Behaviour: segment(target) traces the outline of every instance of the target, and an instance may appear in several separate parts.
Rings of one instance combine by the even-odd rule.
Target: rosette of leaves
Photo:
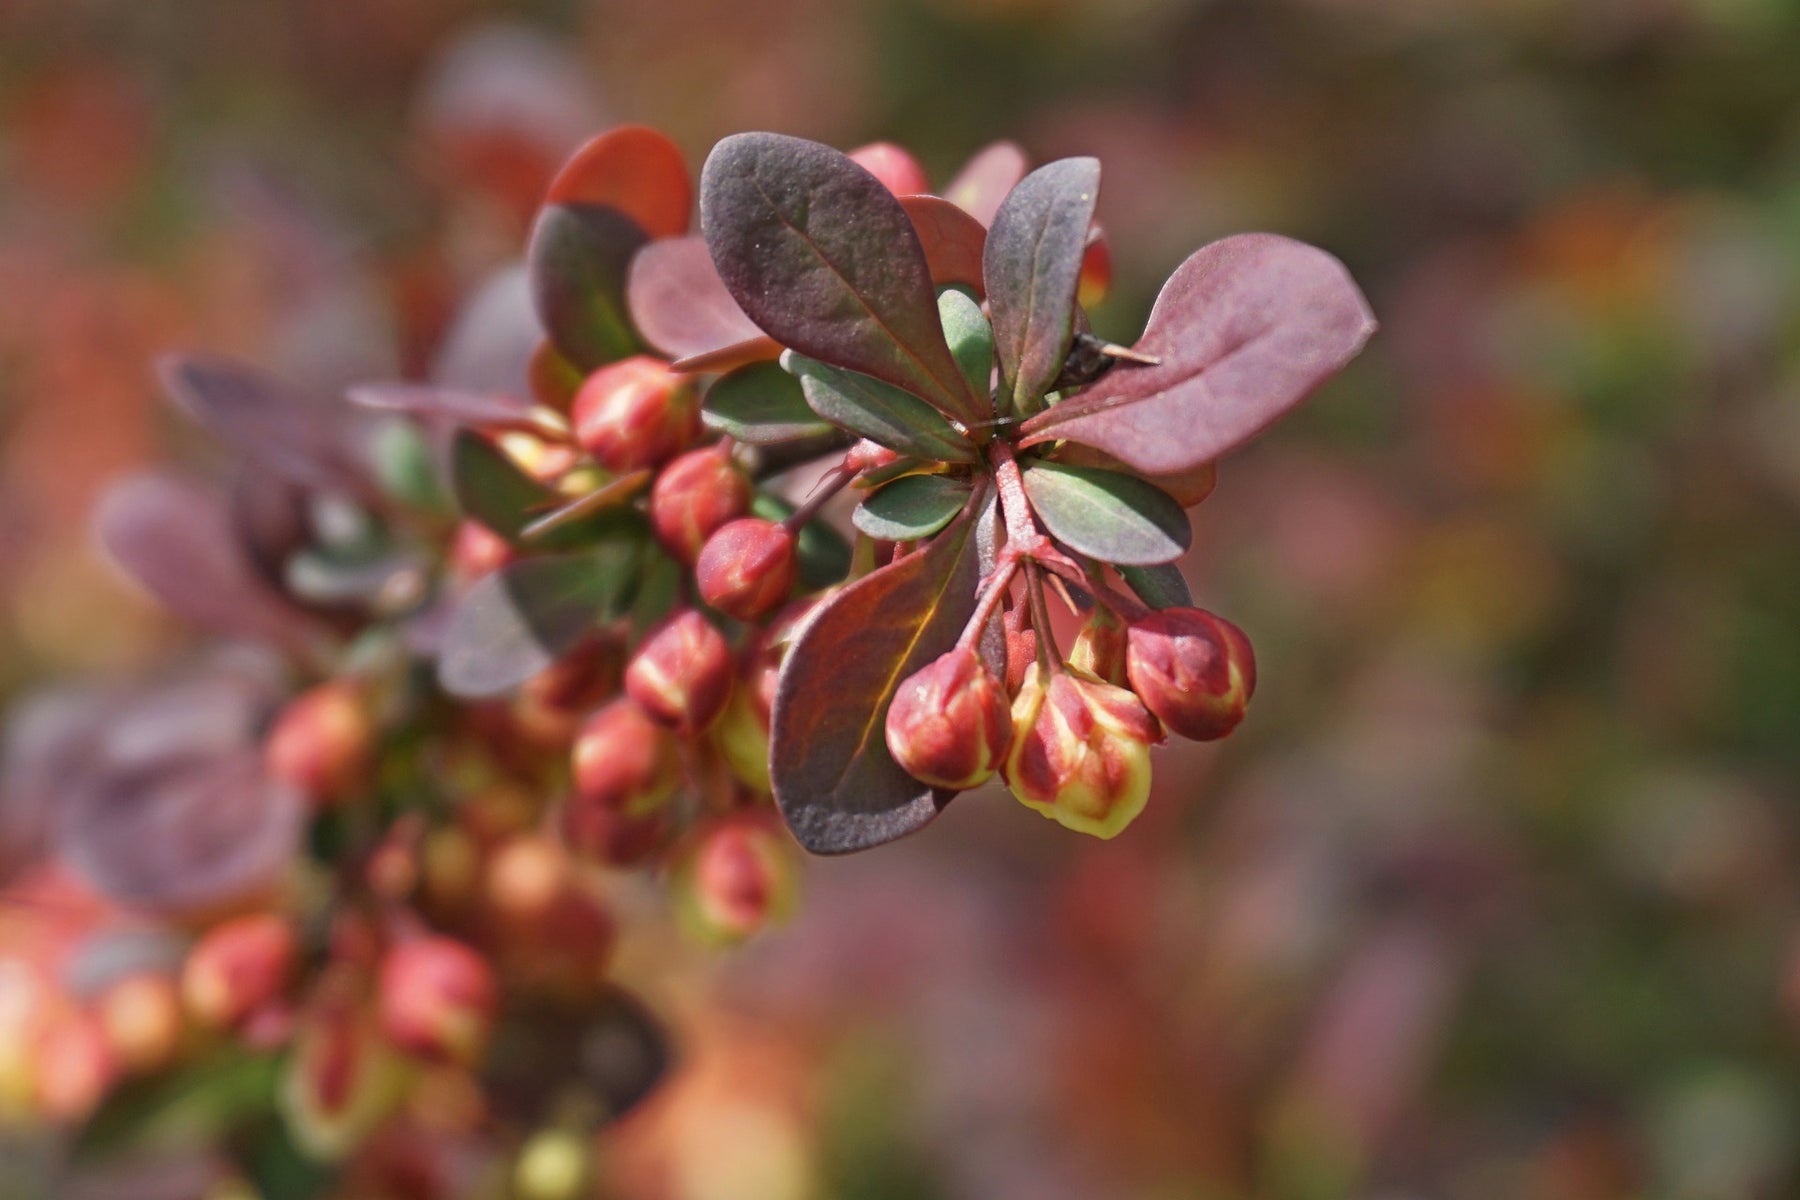
[[[1008,192],[980,241],[980,277],[944,285],[905,205],[846,155],[812,142],[765,132],[725,138],[706,161],[700,188],[704,236],[719,278],[748,319],[784,348],[785,382],[764,365],[755,380],[727,375],[707,398],[712,418],[747,440],[777,442],[833,426],[892,453],[844,466],[866,492],[856,513],[862,573],[823,603],[795,639],[782,668],[772,712],[771,774],[774,796],[799,842],[820,854],[862,850],[914,831],[932,819],[955,794],[912,779],[884,744],[884,717],[899,683],[955,645],[979,646],[996,678],[1018,677],[1025,657],[1054,650],[1043,606],[1046,583],[1073,606],[1127,611],[1188,602],[1173,561],[1189,546],[1188,518],[1171,489],[1197,500],[1213,461],[1258,433],[1351,360],[1375,328],[1368,306],[1342,264],[1324,252],[1278,235],[1230,237],[1197,251],[1169,278],[1136,345],[1116,347],[1091,336],[1077,296],[1101,178],[1095,159],[1069,158],[1035,169]]]

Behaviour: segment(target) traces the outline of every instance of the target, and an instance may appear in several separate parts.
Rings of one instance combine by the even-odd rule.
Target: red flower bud
[[[672,616],[646,637],[625,673],[625,687],[628,694],[650,718],[687,737],[703,731],[719,717],[729,697],[735,665],[729,645],[717,628],[698,611],[689,609]]]
[[[949,651],[901,682],[886,716],[886,743],[897,761],[911,776],[934,787],[967,790],[987,780],[1004,758],[1012,731],[1006,694],[972,649],[957,647]]]
[[[643,816],[658,810],[672,797],[681,779],[681,766],[674,737],[652,721],[632,699],[622,698],[599,710],[583,725],[573,747],[573,783],[583,802],[631,816]]]
[[[689,379],[670,370],[666,362],[647,356],[636,356],[602,367],[587,378],[575,396],[571,415],[576,440],[585,451],[609,470],[624,472],[663,463],[685,448],[699,433],[699,405],[695,389]]]
[[[794,536],[781,524],[756,518],[743,518],[724,525],[707,540],[694,571],[702,596],[709,605],[739,620],[753,621],[773,611],[786,600],[797,578],[797,550]]]
[[[128,1072],[150,1072],[167,1065],[176,1054],[182,1031],[181,1000],[173,978],[154,971],[138,971],[109,983],[95,1001],[95,1013],[115,1060]]]
[[[675,875],[680,917],[688,931],[709,944],[731,944],[744,940],[767,925],[785,918],[794,905],[797,875],[783,834],[760,816],[741,814],[720,819],[700,830]]]
[[[1034,662],[1013,704],[1014,740],[1002,772],[1015,796],[1023,803],[1071,829],[1108,839],[1119,833],[1141,812],[1148,798],[1150,782],[1149,745],[1160,737],[1156,722],[1133,693],[1105,683],[1072,667],[1048,675]]]
[[[739,517],[748,509],[752,490],[749,480],[724,448],[714,446],[691,451],[675,459],[659,473],[650,495],[649,513],[653,531],[663,546],[680,561],[691,566],[697,559],[707,539],[723,525]]]
[[[507,540],[474,520],[464,520],[458,525],[448,553],[449,565],[454,572],[465,580],[474,581],[511,562],[517,557]]]
[[[202,1024],[220,1027],[238,1026],[261,1007],[278,999],[286,987],[298,954],[297,939],[288,921],[275,915],[264,913],[236,918],[217,926],[205,934],[189,952],[182,971],[182,995],[190,1013]]]
[[[1131,685],[1145,705],[1174,733],[1195,740],[1213,740],[1229,734],[1242,719],[1255,686],[1255,665],[1252,647],[1243,632],[1230,622],[1201,609],[1184,607],[1158,610],[1133,623],[1128,634],[1127,673]]]
[[[297,1144],[313,1157],[337,1161],[355,1149],[393,1112],[403,1098],[408,1075],[360,995],[360,990],[348,975],[327,974],[298,1024],[277,1097],[288,1129]]]
[[[379,978],[379,1015],[383,1033],[396,1048],[423,1057],[469,1065],[477,1061],[484,1049],[497,1009],[497,982],[485,958],[466,944],[443,936],[427,936],[400,943],[389,950],[382,960]]]
[[[1097,228],[1090,231],[1090,239],[1083,257],[1078,282],[1078,302],[1084,308],[1091,308],[1104,299],[1110,290],[1113,276],[1112,260],[1109,245],[1104,235]]]
[[[898,196],[918,195],[930,193],[931,187],[924,169],[909,152],[895,144],[883,142],[866,145],[849,152],[848,157],[875,176],[889,191]]]
[[[643,865],[658,855],[672,840],[674,828],[670,813],[665,810],[635,817],[578,795],[570,798],[560,812],[560,830],[564,843],[572,853],[608,866],[627,868]]]
[[[265,759],[269,776],[294,788],[317,805],[331,804],[366,788],[374,749],[375,733],[366,698],[357,684],[340,679],[313,687],[290,702],[278,716],[264,746]]]
[[[1069,663],[1107,683],[1117,686],[1125,684],[1125,662],[1127,646],[1127,628],[1124,622],[1103,607],[1096,607],[1088,618],[1071,649]]]
[[[95,1109],[116,1078],[117,1064],[101,1023],[93,1014],[71,1007],[52,1016],[38,1032],[32,1051],[35,1108],[54,1123],[74,1123],[88,1116]]]

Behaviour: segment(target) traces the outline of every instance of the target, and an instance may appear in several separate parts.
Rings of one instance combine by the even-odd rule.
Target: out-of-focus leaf
[[[398,382],[378,382],[354,385],[345,393],[352,403],[368,409],[441,418],[458,423],[493,428],[538,429],[529,399],[498,392],[480,392],[440,385]]]
[[[778,359],[784,349],[775,340],[766,336],[760,336],[714,350],[686,356],[671,363],[671,370],[691,374],[710,373],[725,373],[750,364]]]
[[[1191,542],[1191,530],[1184,511],[1170,496],[1145,481],[1124,473],[1044,461],[1028,463],[1023,472],[1024,489],[1033,509],[1053,536],[1081,554],[1112,563],[1147,565],[1170,562],[1185,552]]]
[[[850,546],[836,528],[823,519],[815,518],[801,527],[796,539],[796,550],[800,583],[806,589],[818,589],[831,586],[841,581],[849,567],[851,555]],[[763,491],[753,498],[751,509],[753,515],[772,521],[783,521],[795,511],[795,506],[775,495]]]
[[[573,528],[599,515],[629,502],[650,483],[654,473],[650,468],[643,468],[615,478],[591,491],[531,519],[521,530],[522,538],[540,546],[548,544],[556,534]]]
[[[603,1103],[605,1123],[620,1119],[637,1107],[667,1075],[674,1057],[667,1033],[643,1005],[621,989],[611,989],[597,1001],[576,1007],[541,1001],[519,1003],[503,1015],[495,1031],[493,1048],[484,1065],[483,1083],[488,1095],[506,1117],[530,1127],[552,1117],[550,1107],[571,1084],[583,1086]]]
[[[182,412],[248,459],[294,483],[310,488],[361,493],[368,487],[348,449],[345,434],[348,410],[320,403],[252,367],[215,357],[170,355],[158,361],[158,373],[164,388]]]
[[[499,271],[480,286],[457,313],[431,366],[431,382],[465,391],[521,397],[530,396],[529,365],[545,334],[537,314],[528,272],[521,263]]]
[[[984,269],[1003,394],[1010,396],[1014,412],[1033,413],[1061,372],[1073,337],[1077,288],[1099,188],[1100,167],[1094,158],[1072,158],[1055,161],[1032,172],[1009,194],[996,215],[984,252]]]
[[[747,316],[721,280],[702,238],[696,236],[666,239],[648,244],[632,259],[626,287],[632,321],[648,344],[674,359],[706,354],[764,337],[761,329]]]
[[[574,518],[561,521],[535,535],[526,531],[567,504],[570,498],[530,477],[491,441],[471,430],[459,430],[452,443],[451,464],[452,487],[462,512],[513,544],[548,550],[575,548],[591,542],[611,528],[609,505],[585,511]],[[640,485],[634,482],[625,486],[627,493]]]
[[[545,202],[555,205],[602,205],[621,211],[653,238],[670,238],[686,233],[693,201],[692,186],[681,151],[668,137],[646,126],[626,125],[603,132],[579,148],[552,179]]]
[[[790,651],[782,672],[773,709],[770,759],[774,795],[798,841],[814,853],[833,854],[869,848],[916,830],[934,817],[954,794],[919,784],[894,762],[886,746],[883,722],[898,683],[952,645],[973,611],[979,567],[975,526],[984,506],[986,488],[976,489],[962,514],[924,549],[848,585],[809,619]]]
[[[1145,566],[1120,565],[1118,569],[1121,577],[1144,602],[1154,608],[1189,607],[1194,603],[1185,577],[1174,563]]]
[[[991,226],[1003,201],[1029,170],[1029,159],[1021,147],[1009,141],[999,141],[991,144],[978,151],[943,190],[944,197],[971,215],[984,226]]]
[[[373,556],[345,555],[318,548],[305,549],[288,560],[286,574],[289,592],[313,605],[335,607],[352,606],[361,610],[386,614],[415,608],[426,592],[428,564],[421,554],[390,546]]]
[[[831,423],[905,455],[933,460],[972,463],[980,459],[973,444],[938,412],[917,397],[874,377],[831,366],[791,352],[783,356],[782,365],[799,379],[806,401],[813,411]]]
[[[912,223],[924,252],[931,279],[940,286],[953,284],[967,286],[980,295],[984,291],[983,252],[987,231],[981,223],[953,203],[935,196],[901,196],[900,203]]]
[[[532,233],[527,254],[532,294],[537,314],[555,348],[584,373],[637,352],[638,344],[626,308],[625,285],[630,260],[647,239],[643,230],[620,211],[604,206],[552,204],[541,211]]]
[[[939,311],[947,342],[972,389],[982,396],[992,392],[995,352],[992,328],[977,302],[961,291],[953,288],[944,291],[939,298]]]
[[[722,280],[744,310],[769,336],[805,355],[874,377],[918,395],[944,412],[970,422],[987,415],[955,367],[938,323],[929,268],[913,225],[897,199],[875,177],[842,154],[817,143],[765,132],[726,137],[712,152],[703,171],[701,209],[707,243]]]
[[[1187,259],[1164,286],[1136,349],[1161,359],[1160,366],[1120,365],[1086,390],[1027,421],[1023,445],[1066,438],[1104,450],[1135,469],[1152,473],[1182,472],[1216,458],[1253,437],[1351,360],[1377,327],[1364,298],[1340,262],[1322,250],[1276,235],[1250,233],[1214,242]]]
[[[271,1111],[276,1073],[276,1058],[233,1051],[215,1055],[173,1074],[132,1080],[112,1092],[80,1130],[72,1153],[82,1161],[96,1161],[124,1152],[213,1139],[249,1118]]]
[[[474,699],[503,694],[555,662],[601,624],[628,612],[638,581],[644,546],[642,539],[622,537],[587,553],[531,558],[505,566],[479,579],[459,601],[444,634],[437,671],[441,685],[452,695]]]
[[[754,446],[828,434],[837,427],[821,419],[808,405],[799,380],[773,362],[763,362],[740,367],[716,381],[705,395],[703,417],[707,427]]]
[[[405,506],[438,515],[450,515],[454,510],[454,500],[445,489],[443,475],[433,445],[417,423],[402,416],[378,422],[370,437],[370,456],[375,475],[384,492]]]
[[[946,526],[966,504],[971,486],[969,479],[936,474],[916,474],[902,477],[873,492],[855,510],[853,522],[857,529],[871,537],[887,541],[911,541],[929,536]]]

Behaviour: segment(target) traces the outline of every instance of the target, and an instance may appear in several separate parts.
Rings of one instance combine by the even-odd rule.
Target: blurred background
[[[157,397],[148,363],[164,348],[222,350],[313,388],[420,372],[464,294],[517,255],[548,172],[584,137],[620,119],[659,125],[699,159],[719,135],[766,127],[835,143],[904,142],[941,182],[979,145],[1012,137],[1036,158],[1098,154],[1117,283],[1095,326],[1132,341],[1160,282],[1189,251],[1223,234],[1263,228],[1314,241],[1346,260],[1384,325],[1350,372],[1222,470],[1186,566],[1200,603],[1237,619],[1257,645],[1262,686],[1246,727],[1222,746],[1164,748],[1149,813],[1113,844],[1066,835],[993,790],[968,794],[920,836],[849,860],[809,861],[799,917],[723,958],[626,948],[621,969],[679,1031],[683,1069],[651,1107],[607,1136],[607,1169],[621,1195],[710,1200],[1469,1198],[1789,1197],[1800,1193],[1800,8],[1785,0],[670,0],[649,4],[459,0],[0,0],[0,703],[70,675],[124,677],[188,654],[189,637],[105,566],[86,530],[103,485],[141,462],[205,457]]]

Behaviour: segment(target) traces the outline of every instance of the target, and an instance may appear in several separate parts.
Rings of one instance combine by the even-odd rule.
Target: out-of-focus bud
[[[915,778],[934,787],[963,790],[984,783],[1004,759],[1011,734],[1011,722],[1006,694],[972,649],[957,646],[902,681],[889,708],[885,724],[887,744],[896,761]]]
[[[510,563],[516,556],[511,546],[500,536],[474,520],[464,520],[458,525],[448,553],[448,560],[451,570],[464,579],[474,581]]]
[[[536,703],[559,710],[589,710],[615,693],[620,680],[625,650],[618,639],[610,637],[589,637],[550,666],[534,675],[521,686],[521,694]]]
[[[375,736],[368,701],[361,686],[349,680],[333,680],[313,687],[290,702],[277,717],[265,744],[265,759],[270,776],[296,789],[316,805],[329,805],[366,789],[372,762]]]
[[[526,1142],[519,1155],[513,1171],[514,1194],[520,1200],[580,1200],[591,1195],[593,1179],[593,1147],[590,1138],[572,1130],[546,1129],[537,1132]]]
[[[576,440],[585,451],[609,470],[624,472],[661,464],[683,450],[699,433],[699,402],[692,381],[670,370],[666,362],[647,356],[636,356],[600,368],[587,378],[576,394],[571,412]]]
[[[524,472],[540,482],[554,483],[575,466],[577,457],[574,447],[561,439],[552,440],[538,434],[521,430],[509,430],[496,435],[495,442],[500,450]]]
[[[641,866],[654,858],[670,843],[674,830],[670,812],[664,810],[634,816],[577,794],[569,798],[560,811],[559,827],[564,843],[571,853],[596,863],[621,868]]]
[[[496,851],[487,866],[485,888],[488,903],[503,920],[519,925],[540,921],[549,913],[570,882],[570,866],[565,849],[547,836],[527,834],[512,838]]]
[[[698,611],[691,609],[675,614],[647,636],[625,672],[625,690],[647,716],[687,737],[710,728],[723,710],[731,690],[735,665],[730,647],[718,629]]]
[[[382,959],[379,978],[379,1013],[383,1032],[398,1049],[430,1059],[470,1065],[477,1061],[485,1048],[497,1007],[497,984],[492,970],[483,955],[458,940],[441,936],[423,936],[394,945]]]
[[[298,947],[294,931],[284,918],[264,913],[234,918],[208,931],[190,951],[184,965],[181,984],[182,996],[190,1014],[201,1024],[214,1027],[236,1027],[258,1009],[282,996],[296,961]]]
[[[420,891],[425,902],[440,912],[457,912],[465,908],[476,893],[481,873],[481,852],[477,840],[464,829],[452,825],[433,830],[425,836],[420,853]]]
[[[504,958],[504,973],[510,987],[556,998],[575,1005],[591,999],[606,985],[608,967],[619,929],[611,911],[594,892],[578,884],[565,889],[539,923],[510,932],[498,951]]]
[[[742,813],[714,820],[697,831],[691,847],[673,876],[679,913],[685,929],[705,943],[724,945],[740,942],[766,926],[784,919],[794,909],[798,876],[784,834],[765,815]]]
[[[84,1119],[95,1109],[115,1079],[118,1067],[101,1022],[91,1013],[73,1006],[59,1010],[39,1029],[33,1052],[35,1083],[35,1107],[46,1119],[64,1125]]]
[[[1090,231],[1090,238],[1082,261],[1078,285],[1078,303],[1086,309],[1102,301],[1110,291],[1113,275],[1112,259],[1108,243],[1103,233],[1096,227]]]
[[[678,457],[660,472],[650,494],[649,511],[652,528],[660,543],[683,564],[693,565],[708,538],[723,525],[742,516],[750,505],[752,490],[749,479],[724,447],[715,446],[694,450]]]
[[[1154,611],[1131,625],[1128,636],[1127,673],[1131,686],[1149,710],[1173,733],[1195,740],[1213,740],[1229,734],[1242,719],[1255,687],[1255,663],[1252,647],[1243,632],[1232,623],[1201,609],[1182,607]]]
[[[1101,606],[1096,606],[1089,616],[1071,649],[1069,660],[1072,665],[1108,683],[1119,686],[1126,682],[1127,625],[1115,614]]]
[[[1149,746],[1160,738],[1156,722],[1133,694],[1070,667],[1047,674],[1035,662],[1029,669],[1013,705],[1014,741],[1002,771],[1014,795],[1023,803],[1071,829],[1105,839],[1119,834],[1142,810],[1149,796],[1151,773]]]
[[[696,563],[695,576],[704,601],[719,611],[743,621],[754,621],[772,612],[786,600],[794,585],[798,570],[797,546],[793,534],[781,524],[757,518],[742,518],[724,525],[708,539]]]
[[[398,1106],[404,1095],[406,1072],[356,988],[341,977],[327,976],[299,1022],[278,1095],[286,1125],[296,1144],[315,1158],[338,1161],[349,1154]]]
[[[142,970],[111,982],[95,1000],[94,1010],[111,1052],[122,1070],[135,1073],[152,1072],[170,1063],[178,1049],[182,1030],[181,1001],[174,980],[165,974]]]
[[[873,175],[896,196],[928,194],[931,190],[929,180],[923,168],[909,152],[895,144],[883,142],[866,145],[851,151],[848,156]]]
[[[583,802],[632,817],[642,817],[661,809],[675,793],[682,775],[677,745],[671,734],[651,720],[632,698],[620,698],[598,711],[583,725],[573,748],[573,784]]]

